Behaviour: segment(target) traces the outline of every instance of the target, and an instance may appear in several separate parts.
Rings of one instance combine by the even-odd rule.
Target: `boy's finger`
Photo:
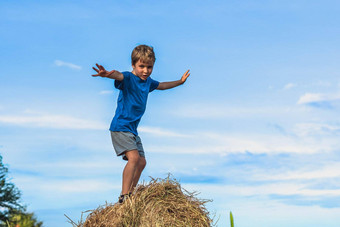
[[[99,70],[103,70],[104,69],[103,66],[96,63],[96,67],[97,66]]]
[[[95,71],[99,73],[99,70],[93,67],[92,67]]]

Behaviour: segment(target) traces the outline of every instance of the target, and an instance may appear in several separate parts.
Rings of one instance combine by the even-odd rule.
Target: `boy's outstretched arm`
[[[114,70],[110,71],[105,70],[105,68],[101,65],[96,64],[97,68],[93,67],[93,69],[98,73],[91,76],[95,77],[99,76],[101,77],[105,77],[117,80],[122,81],[124,78],[123,74],[118,71]]]
[[[163,90],[170,89],[176,87],[185,83],[187,79],[190,75],[189,71],[191,70],[187,70],[183,75],[180,80],[173,81],[169,82],[162,82],[158,84],[160,85],[156,88],[159,90]]]

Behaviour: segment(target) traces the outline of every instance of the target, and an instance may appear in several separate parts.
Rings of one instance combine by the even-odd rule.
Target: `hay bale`
[[[198,193],[190,193],[181,188],[180,184],[175,180],[168,177],[165,179],[152,179],[149,184],[138,185],[133,196],[129,198],[122,204],[107,204],[91,212],[86,219],[84,223],[81,222],[75,226],[82,227],[128,227],[135,227],[143,226],[147,227],[170,226],[176,226],[181,227],[185,226],[206,227],[211,226],[213,221],[209,216],[209,213],[203,205],[210,200],[202,200],[195,197]]]

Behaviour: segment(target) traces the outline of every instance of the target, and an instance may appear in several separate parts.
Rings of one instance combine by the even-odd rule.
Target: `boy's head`
[[[139,77],[140,79],[145,80],[151,75],[153,68],[153,67],[155,60],[155,55],[152,47],[145,45],[140,45],[136,47],[135,47],[131,55],[132,65],[133,69],[132,73]]]
[[[138,61],[139,60],[144,63],[152,63],[152,65],[153,65],[156,59],[155,56],[153,49],[151,46],[144,45],[140,45],[136,47],[135,47],[133,51],[132,50],[131,59],[132,65],[135,65]]]

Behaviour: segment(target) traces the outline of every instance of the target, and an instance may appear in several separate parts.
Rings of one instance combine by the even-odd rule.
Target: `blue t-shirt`
[[[139,77],[130,72],[122,72],[125,78],[121,81],[115,80],[114,84],[116,88],[120,90],[120,91],[117,103],[117,108],[113,119],[110,126],[110,131],[121,131],[130,132],[138,136],[137,127],[145,111],[147,102],[148,94],[157,88],[160,82],[154,80],[149,77],[145,80],[140,79]]]

